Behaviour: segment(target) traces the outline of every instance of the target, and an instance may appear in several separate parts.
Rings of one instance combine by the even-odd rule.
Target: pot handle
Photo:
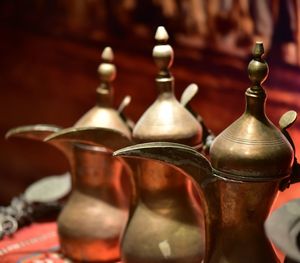
[[[180,103],[194,116],[201,126],[202,127],[203,137],[203,149],[202,149],[204,154],[208,155],[210,147],[212,143],[215,138],[215,136],[212,131],[208,128],[203,119],[201,115],[194,110],[190,103],[190,102],[198,92],[198,85],[194,83],[193,83],[186,87],[186,88],[182,94],[180,99]]]
[[[282,133],[284,135],[291,145],[294,151],[294,159],[290,176],[286,179],[282,181],[280,187],[280,191],[284,191],[287,187],[288,189],[290,185],[295,183],[300,182],[300,165],[297,160],[296,156],[296,152],[295,145],[287,129],[292,126],[295,122],[297,118],[297,114],[296,112],[291,110],[287,112],[282,115],[279,121],[279,125]]]

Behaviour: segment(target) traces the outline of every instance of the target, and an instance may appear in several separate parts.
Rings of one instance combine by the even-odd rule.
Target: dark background
[[[267,109],[268,116],[277,125],[279,118],[285,111],[293,109],[299,112],[300,106],[300,85],[298,29],[298,1],[230,1],[170,1],[145,1],[131,0],[117,1],[91,0],[87,1],[77,0],[26,0],[4,1],[0,2],[0,108],[0,204],[7,204],[13,196],[20,194],[30,183],[47,175],[61,173],[68,169],[68,165],[63,155],[51,146],[38,142],[14,139],[8,141],[4,139],[5,133],[11,128],[22,125],[42,123],[53,124],[64,127],[72,126],[95,102],[95,90],[99,83],[97,68],[101,60],[101,52],[105,46],[110,45],[115,53],[115,61],[118,71],[115,87],[115,102],[117,107],[126,94],[132,95],[132,103],[126,110],[126,114],[136,121],[157,96],[154,82],[156,71],[151,55],[155,42],[153,38],[157,26],[165,24],[170,36],[170,42],[174,47],[175,59],[172,71],[176,80],[175,90],[178,99],[186,86],[193,82],[199,84],[199,92],[192,104],[216,135],[242,114],[244,107],[244,93],[249,84],[247,76],[247,65],[251,56],[251,49],[255,40],[263,40],[266,48],[266,57],[270,67],[270,75],[265,85],[268,96]],[[290,198],[300,197],[297,184],[292,190],[281,194],[276,207]],[[295,140],[296,147],[300,148],[300,120],[291,129],[291,134]]]

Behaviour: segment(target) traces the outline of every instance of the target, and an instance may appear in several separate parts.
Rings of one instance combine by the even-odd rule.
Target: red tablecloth
[[[8,237],[0,242],[0,263],[67,263],[71,263],[72,261],[68,259],[64,258],[62,254],[60,254],[59,249],[58,237],[56,231],[56,223],[52,222],[53,223],[34,224],[30,226],[23,228],[16,233],[10,238]],[[279,254],[280,262],[283,262],[283,256]],[[115,263],[121,263],[120,261]]]
[[[56,223],[54,222],[47,223],[33,224],[30,226],[25,227],[16,232],[12,237],[7,237],[0,242],[0,263],[67,263],[73,262],[66,258],[60,253],[59,248],[59,242],[56,230]],[[115,263],[121,263],[120,261]]]
[[[65,259],[59,254],[59,250],[58,239],[56,231],[56,224],[52,222],[53,223],[34,224],[30,226],[24,228],[20,230],[11,237],[7,237],[0,242],[0,262],[3,263],[55,263],[70,262],[69,260]]]

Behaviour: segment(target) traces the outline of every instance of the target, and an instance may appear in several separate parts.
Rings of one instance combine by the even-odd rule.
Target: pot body
[[[194,196],[195,192],[192,183],[175,169],[162,163],[156,162],[149,162],[146,160],[140,160],[140,169],[137,180],[139,192],[139,201],[131,215],[125,232],[123,236],[121,248],[122,252],[122,262],[127,263],[158,263],[162,262],[171,263],[187,262],[192,263],[200,263],[204,256],[204,230],[201,209]]]
[[[104,148],[75,144],[73,147],[74,154],[73,171],[72,177],[73,183],[73,190],[67,202],[58,219],[58,231],[61,248],[64,254],[73,259],[80,261],[110,261],[120,258],[119,245],[120,236],[126,223],[128,216],[128,200],[129,192],[128,185],[122,175],[123,171],[123,166],[117,158],[112,158],[111,153],[106,151]]]
[[[243,182],[235,181],[219,178],[216,184],[217,190],[220,195],[220,215],[219,222],[216,222],[215,226],[217,234],[216,238],[215,247],[211,249],[212,255],[208,263],[241,263],[278,263],[279,261],[270,243],[265,234],[263,225],[267,217],[274,200],[276,198],[278,190],[279,181],[259,182]]]

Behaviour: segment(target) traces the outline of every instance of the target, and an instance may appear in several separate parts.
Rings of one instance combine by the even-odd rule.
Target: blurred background
[[[154,34],[157,26],[164,25],[168,31],[175,53],[175,59],[172,71],[176,81],[175,91],[178,99],[186,86],[193,82],[199,85],[199,93],[192,102],[193,107],[202,115],[208,126],[216,135],[241,115],[244,109],[244,92],[250,83],[247,76],[247,66],[251,56],[251,50],[255,41],[264,41],[266,57],[270,67],[270,73],[265,85],[268,96],[267,111],[269,118],[277,125],[280,116],[288,110],[300,111],[300,0],[127,0],[1,0],[0,5],[0,88],[0,205],[8,204],[12,198],[25,190],[26,186],[38,179],[48,175],[62,173],[68,169],[68,164],[63,155],[51,146],[38,142],[15,139],[7,141],[3,138],[9,129],[17,126],[41,123],[54,124],[64,127],[70,127],[89,109],[96,103],[95,90],[99,83],[97,68],[101,60],[101,52],[105,46],[110,45],[115,53],[115,62],[118,72],[115,83],[115,102],[117,107],[126,94],[132,95],[132,103],[126,110],[126,114],[136,121],[157,96],[154,81],[157,70],[153,62],[151,54],[155,43]],[[296,185],[289,190],[281,194],[275,207],[292,198],[300,197],[300,187]],[[300,149],[300,119],[290,130],[297,148]],[[297,151],[298,160],[300,155]]]

